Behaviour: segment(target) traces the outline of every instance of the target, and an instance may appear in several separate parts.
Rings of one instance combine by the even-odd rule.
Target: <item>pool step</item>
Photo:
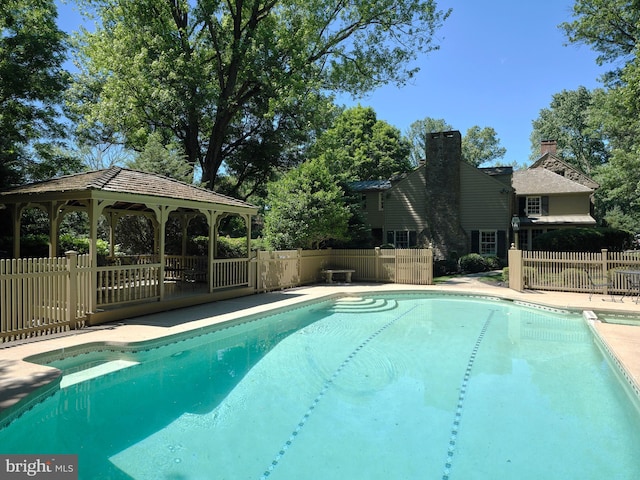
[[[395,309],[398,305],[395,300],[354,297],[342,297],[344,298],[337,299],[332,309],[333,312],[338,313],[373,313],[387,311]]]
[[[86,369],[69,374],[63,376],[60,383],[60,388],[64,388],[108,374],[138,364],[139,362],[124,360],[114,360]]]

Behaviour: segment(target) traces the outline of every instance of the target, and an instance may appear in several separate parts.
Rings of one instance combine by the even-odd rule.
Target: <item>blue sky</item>
[[[596,54],[586,46],[573,44],[565,46],[568,42],[558,24],[572,20],[573,0],[439,0],[441,9],[453,8],[453,12],[437,34],[440,50],[424,55],[417,63],[421,70],[411,84],[401,88],[391,86],[383,87],[367,97],[349,103],[373,107],[379,119],[390,123],[405,133],[411,123],[426,117],[441,118],[463,134],[470,126],[494,127],[503,146],[508,150],[502,162],[515,161],[520,164],[528,161],[533,120],[537,118],[541,109],[549,107],[553,94],[566,90],[575,90],[581,85],[591,89],[602,86],[597,79],[607,70],[595,64]]]
[[[453,8],[453,12],[436,35],[440,50],[421,56],[417,61],[420,71],[411,83],[402,88],[391,86],[384,87],[363,98],[353,100],[341,97],[340,102],[350,105],[360,104],[374,108],[378,117],[405,132],[411,123],[426,117],[441,118],[463,133],[471,126],[493,127],[507,152],[502,162],[528,163],[532,121],[538,117],[540,110],[549,106],[553,94],[583,86],[591,89],[602,86],[597,79],[606,71],[595,63],[596,54],[587,47],[568,43],[558,25],[572,19],[573,0],[438,0],[440,9]],[[76,30],[82,21],[72,2],[59,3],[59,25],[66,31]]]

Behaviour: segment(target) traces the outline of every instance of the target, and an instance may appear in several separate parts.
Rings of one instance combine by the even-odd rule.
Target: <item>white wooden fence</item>
[[[165,256],[164,266],[154,255],[115,258],[102,265],[91,268],[89,256],[70,252],[63,258],[0,260],[0,342],[64,331],[82,324],[88,313],[106,309],[111,310],[134,304],[163,301],[169,297],[168,290],[177,285],[192,284],[190,289],[174,289],[173,295],[212,295],[223,290],[226,297],[233,296],[233,290],[263,292],[316,283],[322,280],[322,269],[327,268],[354,269],[352,281],[389,282],[412,284],[432,284],[432,250],[385,250],[380,248],[367,250],[317,250],[259,251],[253,258],[217,259],[209,265],[204,257]]]
[[[61,332],[80,326],[91,303],[88,289],[90,272],[88,255],[71,254],[66,257],[57,258],[0,260],[0,342]]]
[[[627,283],[628,278],[621,273],[630,270],[640,270],[640,251],[612,252],[605,250],[596,253],[578,252],[555,252],[523,251],[511,249],[509,253],[509,275],[510,287],[516,290],[529,289],[585,293],[624,294],[629,288]],[[594,283],[601,286],[594,287]]]

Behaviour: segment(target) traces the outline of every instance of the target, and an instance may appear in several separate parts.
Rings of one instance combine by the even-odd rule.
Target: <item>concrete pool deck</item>
[[[336,294],[379,293],[389,291],[433,292],[484,295],[522,301],[557,308],[595,312],[599,318],[616,317],[621,323],[594,322],[594,328],[622,367],[637,393],[640,385],[640,306],[633,298],[625,298],[623,303],[617,295],[613,303],[610,296],[582,294],[528,290],[521,292],[483,282],[473,276],[455,278],[436,286],[422,286],[391,284],[345,284],[317,285],[249,296],[155,314],[69,332],[55,336],[43,337],[0,344],[0,415],[12,411],[18,402],[30,394],[45,389],[61,375],[56,369],[24,361],[30,356],[96,342],[116,345],[150,340],[198,329],[250,315],[256,315],[278,308],[286,307]]]

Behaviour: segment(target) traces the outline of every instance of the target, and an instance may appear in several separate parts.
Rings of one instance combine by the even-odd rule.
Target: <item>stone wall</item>
[[[460,225],[460,173],[461,151],[461,135],[459,131],[431,133],[427,141],[425,178],[426,198],[426,212],[427,228],[423,235],[433,246],[435,259],[447,259],[454,255],[461,256],[467,253],[470,245],[467,235]]]

